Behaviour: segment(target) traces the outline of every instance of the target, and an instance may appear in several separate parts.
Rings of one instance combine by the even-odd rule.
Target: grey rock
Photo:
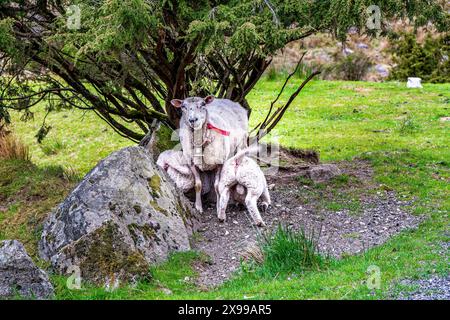
[[[13,240],[5,240],[0,242],[0,299],[21,297],[23,298],[46,299],[51,298],[54,292],[53,288],[46,273],[35,265],[27,253],[24,247],[19,241]]]
[[[308,170],[306,174],[312,181],[316,183],[328,181],[329,180],[336,176],[341,175],[341,171],[336,165],[332,164],[321,164],[319,165],[311,166]]]
[[[353,53],[354,51],[351,49],[346,47],[346,48],[343,49],[343,54],[345,55],[349,55]]]
[[[195,227],[195,220],[188,202],[175,188],[166,176],[155,164],[150,153],[142,147],[128,147],[114,153],[103,160],[89,173],[58,208],[50,216],[44,224],[39,250],[41,257],[51,262],[53,268],[57,273],[66,274],[76,268],[80,269],[82,280],[108,286],[112,282],[133,281],[148,275],[148,264],[163,262],[171,251],[184,251],[190,249],[188,237]]]
[[[356,34],[360,31],[359,30],[356,26],[353,26],[349,28],[348,31],[349,34]]]
[[[358,48],[363,49],[368,49],[369,47],[367,44],[363,43],[358,43],[357,46]]]
[[[389,71],[385,66],[381,64],[377,64],[375,67],[376,72],[382,76],[383,77],[387,77],[389,75]]]

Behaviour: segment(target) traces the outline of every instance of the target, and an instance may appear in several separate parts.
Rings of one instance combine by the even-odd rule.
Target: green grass
[[[110,291],[100,288],[83,284],[81,290],[69,290],[67,287],[67,278],[60,276],[53,276],[52,279],[58,293],[57,298],[61,300],[66,299],[98,299],[156,299],[176,297],[181,294],[187,294],[191,293],[195,295],[197,291],[196,287],[193,282],[195,274],[192,268],[193,263],[199,261],[205,261],[205,257],[197,252],[190,251],[170,255],[167,262],[162,265],[153,267],[149,270],[152,280],[145,282],[141,282],[134,286],[123,286],[114,291]]]
[[[329,81],[311,81],[300,94],[270,138],[277,139],[286,147],[314,149],[320,151],[322,161],[339,161],[360,158],[370,162],[374,170],[374,183],[383,188],[395,190],[403,198],[416,200],[410,211],[426,216],[427,220],[416,230],[401,233],[383,245],[369,250],[365,253],[330,262],[326,269],[306,271],[300,274],[263,276],[250,268],[243,268],[233,279],[217,289],[205,292],[193,286],[185,277],[193,278],[196,274],[190,266],[200,258],[195,253],[175,254],[166,264],[152,269],[153,280],[134,287],[125,287],[113,292],[87,287],[82,292],[66,290],[62,277],[54,277],[58,299],[171,299],[179,298],[232,299],[254,298],[259,299],[373,299],[385,297],[388,289],[394,286],[397,280],[407,277],[417,278],[435,273],[448,274],[448,258],[439,254],[439,242],[448,241],[448,225],[450,208],[449,123],[440,121],[440,117],[449,116],[450,84],[425,84],[423,89],[407,89],[404,83],[376,83]],[[15,162],[0,162],[0,200],[8,206],[6,211],[0,210],[0,237],[16,237],[28,243],[28,250],[34,245],[39,232],[35,229],[50,207],[63,199],[73,185],[67,177],[85,174],[101,159],[113,151],[133,143],[116,134],[94,115],[74,110],[49,114],[47,121],[52,127],[48,137],[51,152],[45,152],[34,137],[44,117],[44,111],[36,111],[35,121],[25,123],[14,121],[14,129],[17,134],[30,145],[32,162],[38,166]],[[264,117],[266,109],[277,94],[283,82],[276,78],[261,81],[249,95],[249,104],[254,107],[250,124],[254,125]],[[350,177],[340,177],[330,185],[309,186],[314,192],[304,194],[305,200],[315,201],[313,197],[319,191],[332,191],[334,187],[354,183]],[[377,265],[381,271],[381,290],[369,290],[366,285],[367,267]],[[323,205],[336,210],[347,208],[359,209],[357,197],[343,195],[344,201],[325,201]],[[287,88],[280,102],[286,101],[288,95],[294,91],[301,80],[295,79]],[[27,198],[31,191],[39,195],[31,201]],[[168,295],[160,288],[169,288],[173,294]],[[14,120],[20,118],[20,114],[13,114]],[[62,144],[56,148],[55,141]]]
[[[101,159],[110,154],[110,153],[123,147],[135,144],[129,140],[118,135],[104,122],[99,120],[98,116],[90,112],[84,112],[77,110],[63,110],[59,112],[52,112],[47,116],[46,121],[51,126],[51,130],[41,144],[37,143],[35,136],[39,129],[45,116],[45,112],[36,108],[35,111],[34,119],[27,122],[19,122],[20,114],[16,113],[13,114],[14,129],[26,143],[30,146],[31,160],[34,163],[41,166],[60,166],[80,173],[84,175]]]
[[[262,235],[257,247],[261,251],[262,258],[258,259],[252,259],[250,262],[253,266],[256,273],[265,276],[274,277],[280,274],[289,275],[303,273],[306,271],[317,270],[324,267],[326,260],[321,254],[318,249],[317,236],[313,234],[307,234],[302,228],[295,230],[279,224],[274,231]]]
[[[67,176],[62,168],[58,166],[37,166],[28,161],[16,160],[0,160],[0,240],[11,239],[17,239],[23,242],[29,254],[35,258],[37,255],[37,243],[40,238],[42,223],[46,216],[68,193],[70,189],[74,186],[74,182]]]

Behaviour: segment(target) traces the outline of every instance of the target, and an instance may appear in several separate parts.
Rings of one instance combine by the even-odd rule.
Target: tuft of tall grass
[[[270,67],[266,72],[266,76],[268,81],[274,81],[278,79],[279,73],[274,67]]]
[[[77,182],[81,181],[83,177],[76,169],[69,165],[69,166],[64,167],[57,165],[52,165],[48,166],[45,166],[44,169],[46,173],[52,176],[58,177],[65,180],[69,182]]]
[[[311,270],[318,270],[326,265],[328,258],[321,254],[318,247],[318,239],[313,232],[307,234],[303,228],[296,230],[283,225],[279,224],[275,230],[261,235],[257,245],[246,250],[243,254],[244,259],[252,261],[256,266],[256,271],[265,275],[274,276],[281,274],[299,273]]]
[[[417,121],[416,121],[415,117],[410,114],[408,114],[408,115],[400,120],[397,124],[397,129],[400,134],[400,135],[404,135],[413,134],[419,131],[420,131],[421,127]]]
[[[59,152],[67,147],[67,145],[64,141],[57,139],[51,139],[40,144],[41,149],[45,155],[49,156],[58,154]]]
[[[0,133],[0,159],[28,160],[30,159],[29,148],[16,136],[12,133],[9,132],[7,133],[2,130]]]
[[[64,169],[63,178],[70,182],[77,182],[81,181],[83,177],[76,169],[71,166],[68,166]]]

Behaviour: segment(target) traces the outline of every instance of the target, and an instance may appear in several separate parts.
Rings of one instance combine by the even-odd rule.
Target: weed
[[[414,117],[410,114],[408,114],[408,115],[400,120],[397,124],[397,129],[400,134],[403,135],[413,134],[419,131],[420,131],[421,127]]]

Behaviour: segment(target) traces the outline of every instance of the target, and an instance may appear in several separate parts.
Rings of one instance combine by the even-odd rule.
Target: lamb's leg
[[[216,204],[217,212],[219,212],[219,206],[220,198],[219,189],[219,185],[221,173],[222,165],[218,165],[216,169],[215,174],[214,188],[216,195]]]
[[[256,225],[260,227],[265,226],[265,224],[263,220],[262,219],[257,207],[257,202],[258,196],[252,193],[249,189],[245,200],[245,202],[248,210],[250,214]]]
[[[224,222],[226,219],[226,210],[230,195],[230,188],[228,187],[220,187],[219,190],[218,204],[217,208],[218,218],[220,222]]]
[[[202,205],[201,194],[202,188],[202,184],[200,175],[197,169],[193,164],[190,168],[194,176],[195,182],[195,192],[196,198],[195,203],[195,207],[198,211],[202,213],[203,212]]]
[[[266,211],[271,203],[271,200],[268,188],[266,183],[266,185],[261,196],[261,201],[262,199],[261,205],[263,212],[267,212]]]

